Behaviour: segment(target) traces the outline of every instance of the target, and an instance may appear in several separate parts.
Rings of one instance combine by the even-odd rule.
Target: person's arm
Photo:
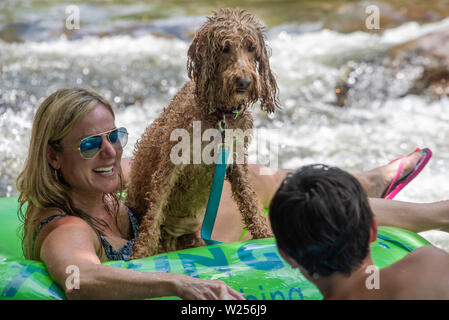
[[[77,217],[66,217],[64,223],[61,223],[49,233],[43,242],[40,252],[40,258],[45,263],[52,278],[64,291],[68,299],[141,299],[168,296],[176,296],[186,299],[243,299],[241,294],[230,288],[220,281],[203,280],[179,274],[142,272],[116,267],[101,264],[96,252],[100,250],[101,244],[96,234],[87,223]],[[66,285],[69,276],[74,277],[73,269],[66,269],[70,266],[79,270],[79,289],[73,288],[73,285]]]

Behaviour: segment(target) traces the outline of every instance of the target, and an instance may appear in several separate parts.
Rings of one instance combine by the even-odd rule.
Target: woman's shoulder
[[[98,242],[94,246],[98,248],[99,240],[91,226],[85,221],[82,218],[70,215],[57,208],[38,208],[32,211],[32,224],[30,230],[30,237],[32,241],[31,246],[33,257],[39,257],[39,254],[42,244],[49,234],[61,227],[69,227],[73,230],[85,231],[84,234],[91,234],[94,242]]]
[[[81,226],[88,225],[84,220],[78,217],[70,215],[58,208],[34,208],[31,212],[30,218],[33,224],[32,230],[36,231],[40,231],[42,229],[46,226],[51,224],[55,226],[57,225],[69,223],[83,225]],[[58,219],[63,218],[65,219]]]

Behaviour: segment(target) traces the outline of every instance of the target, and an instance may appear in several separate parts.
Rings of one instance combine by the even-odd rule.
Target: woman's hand
[[[220,281],[199,279],[183,275],[177,275],[175,282],[177,294],[179,297],[185,300],[245,300],[242,294],[227,286],[224,282]]]

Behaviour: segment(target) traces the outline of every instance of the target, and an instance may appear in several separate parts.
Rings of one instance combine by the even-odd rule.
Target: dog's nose
[[[251,78],[246,76],[242,77],[237,78],[237,88],[240,89],[246,89],[250,86],[251,82]]]

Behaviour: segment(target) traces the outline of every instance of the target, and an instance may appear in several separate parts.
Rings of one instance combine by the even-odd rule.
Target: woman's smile
[[[100,168],[93,169],[94,172],[102,176],[107,177],[111,176],[115,174],[114,165],[109,165],[111,166],[98,167]]]

